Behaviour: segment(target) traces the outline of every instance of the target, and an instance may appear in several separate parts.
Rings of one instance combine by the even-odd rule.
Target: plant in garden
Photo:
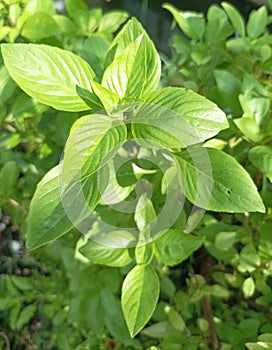
[[[93,263],[124,268],[127,273],[122,286],[121,304],[127,325],[132,338],[141,331],[152,315],[159,299],[160,285],[164,283],[163,266],[174,266],[186,259],[203,244],[204,237],[193,229],[198,225],[206,210],[231,213],[264,212],[265,208],[255,185],[246,171],[233,157],[216,148],[206,147],[202,144],[229,126],[224,113],[213,103],[194,92],[183,88],[170,87],[157,90],[161,74],[160,60],[153,44],[137,19],[131,19],[116,36],[106,53],[103,71],[100,75],[83,59],[69,51],[42,44],[2,44],[1,48],[6,68],[13,79],[25,92],[42,103],[60,110],[85,113],[72,126],[60,164],[50,170],[39,183],[30,206],[27,229],[27,247],[31,250],[38,248],[67,233],[78,231],[84,233],[77,246],[77,254],[85,257]],[[179,320],[179,315],[169,309],[172,319]],[[90,57],[93,53],[87,50]]]
[[[231,155],[249,171],[258,188],[267,208],[266,214],[251,213],[230,215],[225,213],[218,216],[205,215],[202,222],[195,231],[203,236],[205,249],[214,260],[209,273],[209,283],[216,283],[225,289],[225,293],[221,288],[222,297],[233,301],[237,309],[238,321],[234,313],[227,316],[229,304],[221,308],[217,305],[212,309],[216,320],[215,327],[221,342],[229,344],[238,349],[246,343],[248,348],[259,348],[269,341],[265,334],[259,337],[263,343],[251,344],[257,341],[258,334],[271,333],[270,320],[271,288],[271,179],[270,174],[272,161],[271,154],[271,86],[270,78],[272,61],[272,38],[268,29],[271,19],[265,6],[251,12],[247,24],[236,8],[225,2],[221,6],[213,5],[208,9],[207,14],[179,11],[170,4],[163,6],[172,13],[183,34],[173,36],[173,57],[166,62],[163,83],[190,87],[209,98],[221,107],[228,115],[229,129],[220,133],[216,138],[207,141],[204,145],[220,149]],[[202,287],[189,298],[193,307],[196,300],[201,300],[201,295],[209,295],[220,298],[220,291],[214,293],[204,281]],[[225,336],[227,327],[232,338]],[[249,327],[251,331],[251,338],[247,336]],[[188,313],[182,314],[185,318],[189,318]],[[190,284],[195,285],[193,279]],[[242,330],[247,328],[247,332]]]

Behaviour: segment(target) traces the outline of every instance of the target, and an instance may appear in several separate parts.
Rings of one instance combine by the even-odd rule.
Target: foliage
[[[45,278],[33,271],[31,279],[11,275],[4,278],[0,292],[1,307],[9,324],[9,332],[18,332],[17,342],[28,323],[49,322],[32,345],[41,348],[113,348],[140,349],[145,348],[180,349],[186,346],[195,349],[219,348],[219,340],[223,349],[257,348],[270,341],[268,333],[272,333],[269,314],[271,299],[271,181],[270,63],[272,59],[271,37],[266,28],[271,21],[264,7],[251,13],[247,25],[234,6],[223,2],[222,7],[211,5],[206,18],[202,13],[180,12],[169,4],[164,5],[172,14],[185,35],[176,35],[173,42],[174,50],[173,58],[165,63],[162,81],[160,57],[147,33],[135,18],[130,19],[113,39],[112,35],[127,18],[127,14],[119,11],[102,15],[99,9],[89,11],[83,1],[66,0],[68,16],[57,14],[52,3],[31,0],[27,2],[4,2],[1,9],[3,16],[3,37],[8,43],[0,45],[4,61],[2,78],[3,132],[1,170],[1,205],[4,211],[10,212],[14,223],[23,223],[22,231],[26,233],[26,244],[38,261],[51,261],[50,269],[60,268],[49,287]],[[57,284],[64,295],[55,296]],[[48,334],[52,329],[60,335],[54,338]],[[65,143],[65,150],[58,165],[59,157]],[[68,277],[71,297],[66,289]]]

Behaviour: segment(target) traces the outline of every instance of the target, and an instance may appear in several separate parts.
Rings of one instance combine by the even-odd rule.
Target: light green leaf
[[[249,158],[253,165],[258,169],[266,176],[268,177],[271,182],[272,182],[272,147],[268,146],[254,146],[249,152]]]
[[[87,178],[81,183],[70,186],[66,191],[62,190],[61,177],[61,167],[58,165],[49,171],[43,178],[38,185],[30,206],[27,229],[26,246],[30,251],[44,245],[60,237],[72,229],[74,224],[75,226],[88,216],[91,210],[96,206],[100,199],[107,182],[108,177],[106,172],[103,172],[103,178],[106,183],[98,188],[97,184],[102,179],[95,174]],[[82,196],[84,201],[82,203]]]
[[[114,155],[122,145],[126,139],[127,131],[125,124],[121,120],[100,114],[94,114],[82,117],[75,122],[70,132],[66,145],[64,154],[62,178],[63,182],[68,185],[73,182],[84,178],[94,173],[108,162]]]
[[[215,240],[215,247],[220,250],[222,251],[226,251],[230,249],[234,244],[236,241],[237,232],[220,232],[216,235]]]
[[[255,285],[254,281],[252,277],[248,277],[243,283],[243,284],[242,288],[243,292],[245,298],[249,298],[254,294],[255,290]]]
[[[167,333],[167,329],[169,325],[168,322],[164,321],[165,322],[160,322],[153,324],[145,329],[140,333],[148,337],[155,338],[159,338],[157,339],[163,338]],[[155,348],[154,350],[156,350]]]
[[[60,167],[56,166],[45,175],[38,185],[35,193],[30,205],[30,209],[28,219],[28,229],[26,239],[26,245],[27,249],[31,250],[39,247],[59,237],[70,230],[73,226],[67,217],[61,202],[59,184]]]
[[[98,31],[101,32],[107,32],[114,33],[120,26],[120,25],[126,21],[129,15],[127,12],[123,11],[119,11],[115,10],[116,11],[111,11],[105,14],[102,18],[99,24]]]
[[[46,13],[50,15],[53,15],[55,11],[53,5],[53,1],[51,0],[29,0],[25,8],[25,12],[33,14],[37,12],[42,12]]]
[[[203,242],[203,238],[189,234],[185,234],[185,233],[179,230],[174,229],[170,229],[160,237],[154,241],[155,249],[155,254],[158,260],[168,266],[173,266],[178,264],[189,257],[193,252],[200,248]]]
[[[114,39],[110,46],[109,51],[106,58],[106,67],[117,57],[121,55],[124,50],[142,34],[146,35],[148,37],[145,30],[144,29],[140,23],[136,18],[133,18],[128,21]]]
[[[254,184],[250,176],[242,166],[233,158],[222,151],[209,148],[206,149],[206,156],[200,148],[192,147],[187,151],[182,151],[177,159],[183,173],[180,183],[187,198],[194,204],[202,208],[214,211],[235,212],[265,212],[265,208]]]
[[[124,281],[122,288],[122,295],[121,299],[122,307],[126,322],[131,336],[134,337],[146,324],[152,315],[158,302],[159,292],[159,279],[154,269],[151,265],[137,265],[129,272]]]
[[[171,148],[179,148],[201,142],[217,134],[219,131],[228,127],[228,123],[223,111],[218,108],[215,104],[194,92],[181,88],[168,87],[161,90],[155,91],[143,97],[145,101],[139,105],[135,115],[131,120],[132,124],[132,131],[134,138],[153,141],[162,147]]]
[[[135,256],[136,262],[138,265],[143,264],[148,264],[151,260],[153,256],[153,245],[152,243],[150,244],[146,244],[142,245],[142,244],[136,246],[135,249]]]
[[[259,37],[265,30],[267,23],[267,10],[265,6],[261,6],[258,10],[253,10],[250,14],[249,19],[247,25],[247,32],[249,37],[253,39]]]
[[[243,248],[240,253],[239,257],[239,261],[243,270],[250,272],[251,272],[255,271],[257,267],[259,267],[261,263],[261,259],[253,245],[249,243],[245,246]]]
[[[44,45],[26,44],[1,44],[2,52],[6,66],[11,76],[22,89],[32,97],[36,98],[39,101],[60,110],[71,111],[81,111],[89,109],[89,108],[78,95],[76,91],[76,86],[78,86],[91,91],[91,86],[90,82],[94,77],[94,73],[88,64],[79,57],[70,52],[54,47]]]
[[[126,265],[132,261],[132,257],[130,256],[130,252],[128,248],[122,247],[110,246],[111,240],[115,235],[114,239],[127,239],[130,245],[135,239],[129,232],[121,231],[120,232],[116,231],[117,232],[109,232],[106,237],[104,237],[97,242],[92,240],[92,238],[86,240],[86,244],[79,249],[79,252],[84,256],[88,258],[92,263],[118,267]]]
[[[237,9],[229,3],[224,2],[220,4],[222,5],[222,6],[226,12],[233,26],[240,36],[245,36],[245,23],[244,19]]]
[[[109,65],[104,74],[102,80],[102,85],[109,90],[119,95],[120,98],[138,98],[147,93],[157,88],[160,79],[161,69],[160,59],[152,42],[144,32],[136,40],[129,44],[123,52]]]
[[[85,2],[81,0],[65,0],[66,8],[69,16],[86,34],[88,30],[89,20],[89,10]]]
[[[234,120],[235,125],[237,126],[247,139],[248,139],[254,142],[259,142],[260,140],[260,132],[259,127],[256,121],[251,117],[243,116],[243,117],[235,119]]]
[[[61,33],[63,33],[68,36],[72,37],[74,36],[77,29],[76,25],[66,16],[64,15],[54,15],[53,18],[54,20],[57,24]]]
[[[174,17],[181,30],[188,36],[191,38],[196,39],[202,39],[204,33],[205,27],[205,19],[203,14],[201,13],[186,11],[178,11],[174,6],[169,3],[165,3],[162,7],[168,10]]]
[[[91,83],[93,91],[98,98],[99,98],[103,105],[106,111],[109,113],[115,108],[117,107],[119,100],[119,96],[116,94],[108,90],[104,87],[98,83],[94,81],[91,82]]]
[[[152,203],[145,193],[139,199],[137,204],[136,206],[134,218],[136,223],[139,230],[143,230],[155,219],[157,215],[154,208]]]
[[[12,95],[16,87],[16,85],[12,79],[10,77],[6,67],[4,66],[2,66],[0,70],[0,104],[4,104]]]
[[[21,35],[32,41],[35,41],[50,37],[60,33],[61,30],[55,20],[49,15],[43,12],[36,12],[26,20],[23,26]]]

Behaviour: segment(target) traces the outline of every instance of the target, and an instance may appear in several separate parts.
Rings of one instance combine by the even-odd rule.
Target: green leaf
[[[237,126],[244,135],[246,139],[248,139],[254,142],[259,142],[260,140],[260,131],[257,122],[251,117],[243,116],[243,117],[235,119],[234,120],[235,125]]]
[[[181,88],[168,87],[161,90],[155,91],[143,97],[145,102],[140,104],[135,115],[131,120],[132,124],[132,131],[134,138],[153,141],[162,147],[171,148],[179,148],[201,142],[217,134],[219,131],[228,127],[228,123],[224,113],[215,104],[201,96],[191,91]]]
[[[37,12],[42,12],[46,13],[50,15],[53,15],[55,11],[53,5],[53,1],[51,0],[30,0],[27,2],[27,6],[25,8],[25,12],[33,14]],[[18,2],[17,0],[16,2]]]
[[[189,234],[185,234],[185,233],[179,230],[175,229],[170,229],[160,237],[154,241],[155,249],[155,254],[158,260],[168,266],[172,266],[176,265],[180,263],[189,257],[192,253],[200,248],[203,242],[203,238]]]
[[[24,326],[29,323],[29,322],[34,315],[36,311],[37,308],[35,304],[30,304],[32,305],[29,305],[24,308],[23,309],[19,315],[17,320],[16,327],[19,330],[23,328],[23,326]]]
[[[60,29],[58,25],[54,19],[49,15],[43,12],[36,12],[26,20],[23,26],[21,35],[32,41],[35,41],[50,37],[60,33]]]
[[[94,81],[91,82],[91,83],[93,91],[98,98],[99,98],[103,105],[106,111],[109,113],[115,108],[117,107],[119,100],[119,96],[108,90],[98,83]]]
[[[101,81],[104,71],[104,66],[106,55],[108,51],[110,46],[110,42],[108,42],[102,34],[94,34],[90,36],[89,36],[84,43],[81,50],[79,51],[79,55],[92,67],[97,77],[97,81]]]
[[[249,37],[253,39],[259,37],[265,30],[267,23],[267,10],[265,6],[261,6],[258,10],[253,10],[250,14],[249,19],[247,25],[247,32]]]
[[[100,114],[94,114],[82,117],[76,121],[71,129],[69,137],[66,143],[63,162],[62,178],[65,184],[69,185],[71,183],[82,179],[94,173],[103,166],[115,155],[126,139],[127,131],[125,124],[121,120]]]
[[[222,6],[226,12],[233,26],[240,36],[245,36],[245,23],[244,19],[237,9],[229,3],[224,2],[220,4],[222,5]]]
[[[94,73],[88,64],[79,57],[70,52],[54,47],[44,45],[26,44],[1,44],[2,52],[6,66],[11,76],[22,89],[32,97],[36,98],[39,101],[60,110],[71,111],[81,111],[89,109],[89,108],[78,95],[76,91],[76,86],[78,86],[91,91],[91,86],[90,82],[94,77]]]
[[[128,21],[114,39],[110,46],[109,51],[106,58],[106,62],[105,66],[107,67],[114,59],[115,58],[121,55],[124,50],[141,35],[143,34],[147,37],[148,37],[145,30],[144,29],[140,23],[136,18],[133,18]]]
[[[65,0],[66,8],[69,16],[78,26],[81,29],[86,33],[88,32],[89,20],[89,10],[85,2],[81,0]]]
[[[222,251],[226,251],[230,249],[234,244],[236,241],[237,232],[221,232],[217,234],[215,238],[215,247],[218,249]]]
[[[62,189],[61,176],[61,166],[58,165],[49,171],[43,178],[38,185],[30,205],[28,220],[26,243],[27,249],[32,250],[42,246],[60,237],[72,229],[73,225],[79,224],[83,219],[87,217],[92,209],[96,206],[100,199],[103,192],[104,186],[98,187],[97,185],[100,180],[97,174],[92,175],[80,183],[69,187],[66,191]],[[106,172],[104,172],[103,178],[106,183],[108,178]]]
[[[109,90],[119,95],[120,98],[138,98],[147,93],[157,88],[160,79],[161,69],[160,59],[152,42],[144,31],[136,40],[129,44],[123,52],[109,65],[104,74],[102,80],[102,85]]]
[[[255,291],[255,285],[254,281],[252,277],[248,277],[243,283],[242,290],[245,298],[251,298]]]
[[[162,5],[162,7],[168,10],[174,17],[181,30],[188,36],[193,39],[202,39],[204,33],[205,27],[205,19],[203,14],[201,13],[186,11],[178,11],[174,6],[169,3],[166,3]]]
[[[146,194],[143,194],[139,199],[137,204],[136,206],[134,218],[136,223],[139,230],[144,230],[151,222],[155,220],[157,215],[154,208],[152,203],[149,199]]]
[[[1,105],[5,103],[12,95],[13,94],[16,87],[16,85],[9,75],[6,67],[4,66],[2,66],[0,70],[0,103]]]
[[[133,235],[128,232],[124,231],[108,232],[108,235],[99,239],[99,243],[95,241],[90,236],[89,240],[86,240],[86,244],[79,249],[80,253],[89,259],[93,263],[97,264],[101,264],[109,266],[115,266],[117,267],[124,266],[131,262],[132,260],[129,249],[124,247],[118,247],[118,240],[128,240],[128,244],[132,244],[135,239]],[[117,241],[117,247],[115,246]]]
[[[214,211],[235,212],[265,212],[265,208],[254,184],[251,178],[244,168],[232,157],[220,150],[208,148],[205,150],[195,147],[191,147],[189,151],[182,151],[178,157],[176,158],[183,172],[183,177],[180,182],[186,197],[194,204],[202,208]]]
[[[136,262],[138,265],[143,264],[148,264],[151,260],[153,256],[153,244],[144,244],[144,245],[140,243],[140,244],[135,247],[135,256]]]
[[[116,11],[111,11],[105,14],[102,18],[99,24],[98,31],[101,32],[113,33],[114,32],[119,28],[121,24],[125,22],[129,16],[128,12],[123,11],[119,11],[115,10]]]
[[[256,268],[260,266],[261,262],[261,259],[253,245],[249,243],[241,250],[239,257],[239,261],[241,266],[244,271],[252,272],[256,270]]]
[[[159,292],[159,279],[154,269],[151,265],[136,265],[128,274],[125,279],[122,288],[122,295],[121,299],[122,307],[125,318],[131,337],[133,337],[141,331],[152,315],[158,302]]]
[[[249,159],[254,166],[261,171],[264,175],[268,177],[271,182],[272,182],[272,147],[268,146],[263,146],[259,145],[261,146],[256,146],[252,148],[249,152]]]

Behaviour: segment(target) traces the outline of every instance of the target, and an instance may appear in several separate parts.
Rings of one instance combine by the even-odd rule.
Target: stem
[[[209,346],[210,350],[219,350],[220,348],[220,343],[216,332],[211,305],[211,298],[209,295],[205,295],[203,296],[202,297],[202,309],[204,318],[205,318],[209,325]],[[201,265],[200,271],[202,275],[205,279],[206,283],[210,283],[211,279],[210,270],[214,264],[214,260],[209,256],[207,256],[204,260]]]
[[[9,339],[5,333],[4,332],[0,332],[0,336],[3,337],[6,344],[7,350],[10,350],[10,343]]]
[[[210,350],[219,350],[220,348],[220,344],[217,335],[213,318],[213,314],[212,312],[210,296],[206,295],[202,297],[202,308],[204,317],[207,321],[209,325],[209,346]]]

